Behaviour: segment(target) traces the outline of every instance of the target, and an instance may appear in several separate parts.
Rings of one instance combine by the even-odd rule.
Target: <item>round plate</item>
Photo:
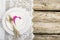
[[[26,32],[31,26],[31,17],[29,12],[22,8],[13,8],[9,10],[8,10],[4,16],[3,15],[3,20],[2,21],[3,27],[9,34],[14,35],[13,30],[13,24],[16,29],[17,30],[18,30],[20,34],[22,34]],[[11,19],[8,18],[11,17]],[[12,19],[12,24],[11,22]],[[8,21],[8,19],[9,19],[9,20]]]

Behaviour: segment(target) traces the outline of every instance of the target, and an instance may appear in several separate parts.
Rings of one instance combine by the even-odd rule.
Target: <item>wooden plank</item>
[[[36,10],[60,10],[60,0],[34,0],[34,5],[33,9]]]
[[[60,40],[60,35],[35,35],[35,36],[34,40]]]
[[[60,12],[42,12],[34,11],[33,13],[33,17],[34,16],[32,20],[34,24],[33,25],[34,29],[34,33],[38,33],[42,32],[47,33],[45,32],[50,33],[59,33],[60,31],[59,32],[60,28]]]
[[[31,20],[34,22],[60,22],[60,12],[40,12],[34,11],[33,16],[35,17]]]
[[[38,22],[34,22],[33,27],[34,29],[34,33],[41,33],[39,32],[46,33],[60,33],[60,23],[50,23]]]

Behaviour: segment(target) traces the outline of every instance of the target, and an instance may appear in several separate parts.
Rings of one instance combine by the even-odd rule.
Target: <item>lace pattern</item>
[[[32,9],[33,3],[32,5],[33,1],[34,0],[6,0],[6,11],[14,7],[20,7],[24,8],[28,11],[29,11],[30,14],[33,10]],[[21,35],[21,37],[17,38],[19,39],[13,38],[15,37],[11,35],[6,32],[5,33],[5,40],[33,40],[34,35],[33,35],[32,31],[33,32],[32,26],[25,34]]]

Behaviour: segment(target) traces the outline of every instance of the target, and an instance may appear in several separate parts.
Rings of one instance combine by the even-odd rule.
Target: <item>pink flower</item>
[[[15,16],[14,16],[13,19],[14,24],[16,19],[17,18],[21,19],[21,17]]]

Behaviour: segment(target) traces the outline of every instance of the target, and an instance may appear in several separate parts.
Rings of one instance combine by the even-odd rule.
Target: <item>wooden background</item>
[[[34,16],[32,20],[34,24],[33,25],[35,37],[34,40],[60,40],[60,0],[34,0],[33,4],[34,2],[33,11],[34,9],[33,16]]]

